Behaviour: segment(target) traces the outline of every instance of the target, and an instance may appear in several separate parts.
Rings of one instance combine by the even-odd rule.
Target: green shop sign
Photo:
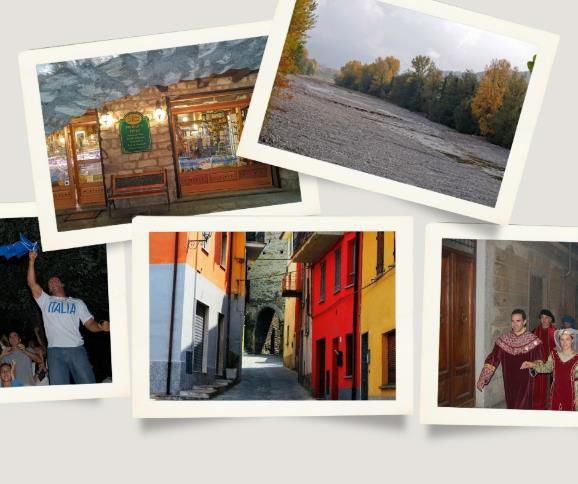
[[[119,122],[119,130],[122,152],[126,154],[149,151],[151,150],[151,136],[149,122],[148,118],[141,113],[137,112],[129,112]]]

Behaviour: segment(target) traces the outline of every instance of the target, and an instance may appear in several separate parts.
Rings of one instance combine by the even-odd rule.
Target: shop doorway
[[[56,210],[92,209],[105,207],[106,203],[100,144],[100,135],[97,115],[96,111],[89,111],[83,116],[75,118],[64,128],[47,137],[47,148],[53,195]]]
[[[218,93],[207,93],[167,98],[167,102],[178,191],[180,197],[188,197],[209,192],[230,191],[273,186],[272,166],[239,157],[236,153],[253,89]]]

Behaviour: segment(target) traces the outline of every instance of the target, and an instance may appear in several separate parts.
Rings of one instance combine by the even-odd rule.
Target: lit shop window
[[[73,126],[72,130],[75,147],[75,156],[78,167],[79,183],[85,183],[102,182],[102,177],[101,154],[99,141],[98,128],[96,124],[87,124],[83,125]]]
[[[176,115],[177,123],[176,131],[178,158],[181,172],[218,168],[243,166],[247,163],[237,156],[236,152],[240,138],[241,108],[188,113]]]
[[[68,187],[70,184],[69,168],[68,163],[66,137],[66,132],[64,129],[49,135],[46,139],[47,150],[51,180],[51,182],[53,187]]]

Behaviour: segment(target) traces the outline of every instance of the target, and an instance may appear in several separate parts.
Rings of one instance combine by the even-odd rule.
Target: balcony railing
[[[291,257],[294,262],[299,262],[310,263],[315,262],[321,258],[342,236],[344,232],[293,232],[293,252]]]
[[[289,272],[285,274],[282,280],[282,297],[301,297],[302,291],[302,287],[300,274],[297,272]]]

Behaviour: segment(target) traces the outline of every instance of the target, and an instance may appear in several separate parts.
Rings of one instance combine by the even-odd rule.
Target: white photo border
[[[578,228],[563,227],[515,226],[502,227],[484,224],[429,224],[426,229],[425,248],[425,264],[423,308],[420,422],[424,424],[494,426],[533,426],[578,427],[578,412],[561,412],[555,411],[438,407],[438,380],[441,279],[442,239],[535,241],[578,242]]]
[[[384,3],[414,10],[426,14],[529,42],[536,46],[537,60],[527,92],[495,207],[490,207],[334,164],[258,143],[259,137],[266,113],[279,62],[296,0],[279,0],[274,20],[275,29],[269,38],[255,87],[253,101],[249,109],[238,152],[242,156],[261,161],[267,161],[278,166],[299,171],[306,174],[353,186],[493,223],[505,224],[509,222],[518,190],[553,63],[559,39],[558,35],[538,30],[430,0],[376,0]]]
[[[194,418],[217,417],[321,416],[362,415],[411,415],[413,407],[413,219],[409,217],[311,217],[264,218],[196,217],[187,221],[177,217],[136,217],[133,222],[134,233],[132,250],[133,316],[133,358],[132,362],[133,402],[133,416],[137,418]],[[396,355],[397,361],[396,400],[337,401],[277,401],[273,400],[251,401],[161,401],[151,399],[149,391],[150,360],[149,343],[149,232],[161,232],[216,231],[287,231],[344,230],[367,231],[396,231]]]
[[[128,261],[127,254],[128,244],[107,245],[108,292],[109,296],[109,311],[111,326],[110,338],[111,346],[112,382],[81,385],[35,386],[18,387],[0,390],[0,403],[31,402],[86,399],[128,397],[130,393],[128,322],[127,265]],[[0,224],[2,219],[17,218],[37,218],[37,212],[34,203],[1,203],[0,208]]]
[[[19,59],[22,88],[26,118],[35,194],[38,205],[38,215],[43,242],[45,250],[56,250],[104,243],[128,241],[132,235],[130,223],[66,231],[58,231],[45,142],[45,134],[36,66],[44,64],[116,54],[120,54],[216,42],[269,35],[272,27],[272,23],[267,21],[203,29],[87,43],[25,51],[20,54]],[[301,198],[298,202],[212,213],[209,215],[315,215],[320,211],[317,181],[313,178],[299,174]]]

